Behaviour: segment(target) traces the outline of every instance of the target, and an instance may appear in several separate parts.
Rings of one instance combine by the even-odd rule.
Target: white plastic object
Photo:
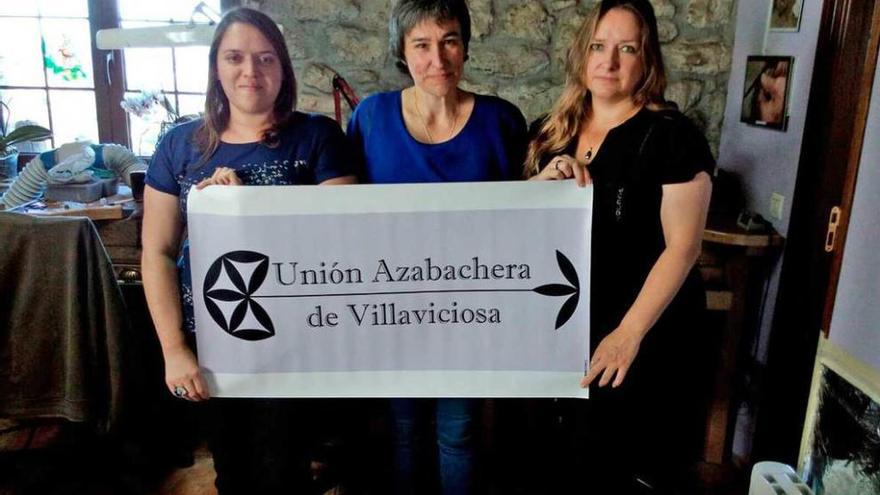
[[[77,151],[71,153],[47,171],[49,184],[77,184],[92,182],[92,173],[88,170],[95,161],[95,151],[87,144],[82,144]]]
[[[777,462],[767,461],[755,463],[752,470],[749,490],[748,495],[814,495],[814,492],[806,485],[801,480],[790,465]]]

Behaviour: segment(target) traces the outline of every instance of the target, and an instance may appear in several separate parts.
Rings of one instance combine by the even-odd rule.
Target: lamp
[[[132,28],[118,28],[99,30],[96,35],[96,44],[99,49],[108,50],[128,48],[155,47],[203,46],[211,44],[216,23],[220,18],[220,14],[204,2],[200,2],[193,10],[189,22],[184,24],[174,24],[163,26]],[[195,18],[198,14],[208,19],[208,24],[195,23]]]

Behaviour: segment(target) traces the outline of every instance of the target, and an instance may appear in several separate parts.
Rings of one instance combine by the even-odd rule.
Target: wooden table
[[[141,279],[140,272],[141,232],[142,204],[133,201],[128,186],[119,185],[120,194],[93,203],[55,202],[32,201],[8,210],[39,216],[85,216],[93,221],[111,260],[118,280],[123,283],[139,283]]]
[[[720,466],[730,461],[732,438],[735,426],[736,406],[733,390],[737,375],[744,336],[751,343],[761,323],[759,319],[767,281],[774,257],[781,249],[783,238],[772,229],[764,232],[748,232],[738,226],[733,218],[711,218],[703,235],[703,249],[699,265],[707,284],[707,303],[710,310],[726,312],[722,328],[720,356],[715,376],[713,393],[706,422],[706,438],[703,456],[705,464]]]

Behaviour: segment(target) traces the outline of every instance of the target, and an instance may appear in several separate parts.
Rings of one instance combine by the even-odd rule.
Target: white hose
[[[146,170],[146,165],[142,162],[127,148],[123,146],[115,144],[102,144],[103,160],[108,169],[113,171],[124,181],[126,185],[131,186],[130,176],[130,172],[137,171]]]
[[[0,202],[8,209],[33,200],[37,199],[43,195],[48,179],[48,173],[39,155],[38,155],[27,164],[4,195],[0,198]]]

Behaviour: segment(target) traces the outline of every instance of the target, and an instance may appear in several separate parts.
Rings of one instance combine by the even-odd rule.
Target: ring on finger
[[[183,398],[187,396],[188,392],[186,388],[180,385],[176,386],[173,391],[173,395],[179,398]]]

